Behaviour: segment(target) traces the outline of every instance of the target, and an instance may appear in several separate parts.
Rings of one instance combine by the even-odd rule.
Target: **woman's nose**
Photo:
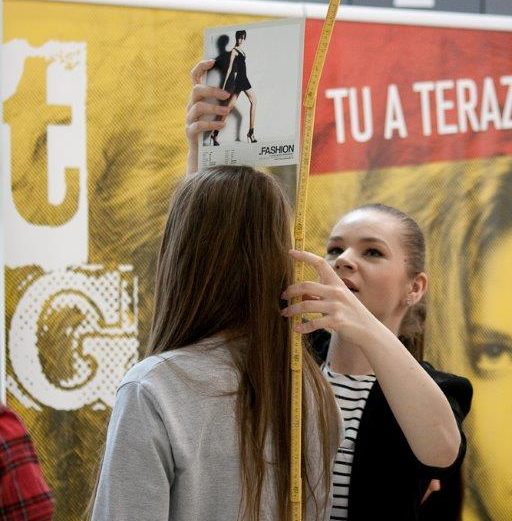
[[[335,271],[340,271],[343,269],[347,269],[353,272],[357,267],[357,266],[349,251],[345,250],[344,252],[340,254],[336,260],[334,268],[335,268]]]

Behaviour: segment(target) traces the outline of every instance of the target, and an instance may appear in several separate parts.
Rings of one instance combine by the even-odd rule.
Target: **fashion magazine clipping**
[[[205,59],[215,59],[215,64],[206,76],[206,84],[224,89],[230,93],[230,97],[221,103],[232,108],[227,116],[214,116],[219,119],[226,118],[226,125],[219,131],[208,131],[199,137],[199,166],[203,168],[219,165],[233,165],[250,164],[256,166],[270,166],[298,164],[300,155],[300,117],[304,27],[304,20],[286,19],[281,21],[256,23],[210,28],[205,31]]]

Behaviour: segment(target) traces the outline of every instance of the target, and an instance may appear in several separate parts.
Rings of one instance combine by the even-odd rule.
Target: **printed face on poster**
[[[254,166],[298,164],[300,155],[300,115],[303,54],[304,22],[298,19],[211,28],[205,31],[205,59],[215,59],[215,66],[206,75],[206,84],[224,89],[232,94],[222,105],[231,107],[231,111],[225,118],[226,125],[218,132],[205,132],[199,139],[199,167],[246,164]]]

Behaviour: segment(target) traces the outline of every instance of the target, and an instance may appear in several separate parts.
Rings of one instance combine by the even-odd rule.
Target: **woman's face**
[[[401,224],[394,216],[371,210],[356,210],[343,217],[333,229],[327,245],[326,259],[336,272],[340,278],[344,279],[349,287],[353,286],[355,295],[378,319],[396,333],[406,310],[405,301],[413,289],[414,283],[407,278],[407,256],[401,244]],[[421,294],[414,301],[420,300]]]
[[[242,38],[238,38],[236,41],[237,43],[235,44],[239,47],[243,46],[244,42],[245,44],[245,39],[243,36]]]
[[[472,480],[478,491],[481,501],[493,519],[512,519],[512,268],[512,233],[501,239],[487,255],[481,271],[477,276],[470,278],[469,347],[469,356],[473,373],[470,379],[474,389],[474,398],[470,415],[471,427],[471,446],[473,447],[474,459],[471,466]]]

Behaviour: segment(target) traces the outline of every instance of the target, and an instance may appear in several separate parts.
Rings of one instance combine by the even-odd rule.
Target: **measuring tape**
[[[318,87],[334,25],[340,0],[330,0],[327,14],[320,37],[303,103],[304,109],[304,127],[296,204],[296,210],[294,232],[294,248],[303,252],[305,240],[305,219],[307,192],[312,146],[316,98]],[[302,422],[302,339],[299,333],[292,331],[291,342],[291,449],[290,472],[290,516],[292,521],[301,521],[302,517],[301,438]],[[294,261],[294,284],[304,280],[304,262]],[[292,319],[292,329],[303,321],[300,315],[295,315]],[[300,302],[300,298],[293,298],[292,304]]]

